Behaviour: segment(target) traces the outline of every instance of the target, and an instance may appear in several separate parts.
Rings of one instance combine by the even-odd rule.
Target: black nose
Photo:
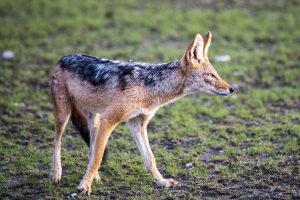
[[[229,89],[230,93],[233,93],[234,92],[234,88],[230,87]]]

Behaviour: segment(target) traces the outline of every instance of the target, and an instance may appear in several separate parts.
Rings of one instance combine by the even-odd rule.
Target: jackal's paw
[[[62,168],[60,167],[52,167],[51,171],[50,172],[50,179],[53,180],[51,181],[55,183],[60,181],[61,180],[62,172]]]
[[[102,184],[102,182],[98,172],[96,172],[95,175],[94,180],[98,183]]]
[[[163,187],[167,188],[176,186],[177,184],[178,186],[178,181],[177,181],[173,179],[163,179],[159,181],[157,181],[157,185],[158,187],[162,187],[163,189]]]
[[[80,195],[86,195],[90,196],[91,190],[91,186],[89,186],[85,184],[84,184],[81,182],[77,188],[79,194],[80,192]]]

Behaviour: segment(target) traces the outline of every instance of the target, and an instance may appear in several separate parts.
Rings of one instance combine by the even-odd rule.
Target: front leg
[[[82,191],[83,194],[87,194],[89,195],[91,191],[91,185],[96,173],[100,166],[102,159],[105,147],[110,136],[112,131],[116,125],[116,123],[113,123],[109,120],[105,118],[101,120],[98,134],[95,135],[95,139],[92,152],[91,159],[89,163],[87,171],[85,175],[77,188],[78,190]]]
[[[142,156],[145,168],[150,174],[153,178],[156,183],[159,187],[170,187],[175,186],[179,183],[176,180],[172,179],[164,179],[158,170],[156,166],[156,164],[155,159],[153,154],[148,140],[147,129],[147,125],[149,121],[153,115],[149,116],[141,115],[128,121],[128,125],[133,135],[136,144]]]

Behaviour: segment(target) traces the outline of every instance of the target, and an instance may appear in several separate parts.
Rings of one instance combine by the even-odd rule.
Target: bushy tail
[[[71,119],[72,123],[79,132],[81,136],[88,146],[90,146],[90,137],[87,120],[85,116],[83,115],[74,103],[72,103],[71,110]],[[104,154],[103,156],[102,163],[105,163],[107,158],[107,148],[105,148]]]

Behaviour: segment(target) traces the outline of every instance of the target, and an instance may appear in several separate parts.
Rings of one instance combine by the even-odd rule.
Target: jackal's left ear
[[[207,60],[208,58],[208,49],[210,45],[211,41],[212,34],[210,33],[212,32],[208,32],[205,37],[204,40],[203,57],[204,56]]]
[[[186,51],[182,58],[182,64],[187,67],[188,66],[194,68],[198,66],[199,66],[199,60],[200,62],[203,58],[203,54],[204,44],[202,36],[199,34],[197,34],[194,39],[189,46]]]

